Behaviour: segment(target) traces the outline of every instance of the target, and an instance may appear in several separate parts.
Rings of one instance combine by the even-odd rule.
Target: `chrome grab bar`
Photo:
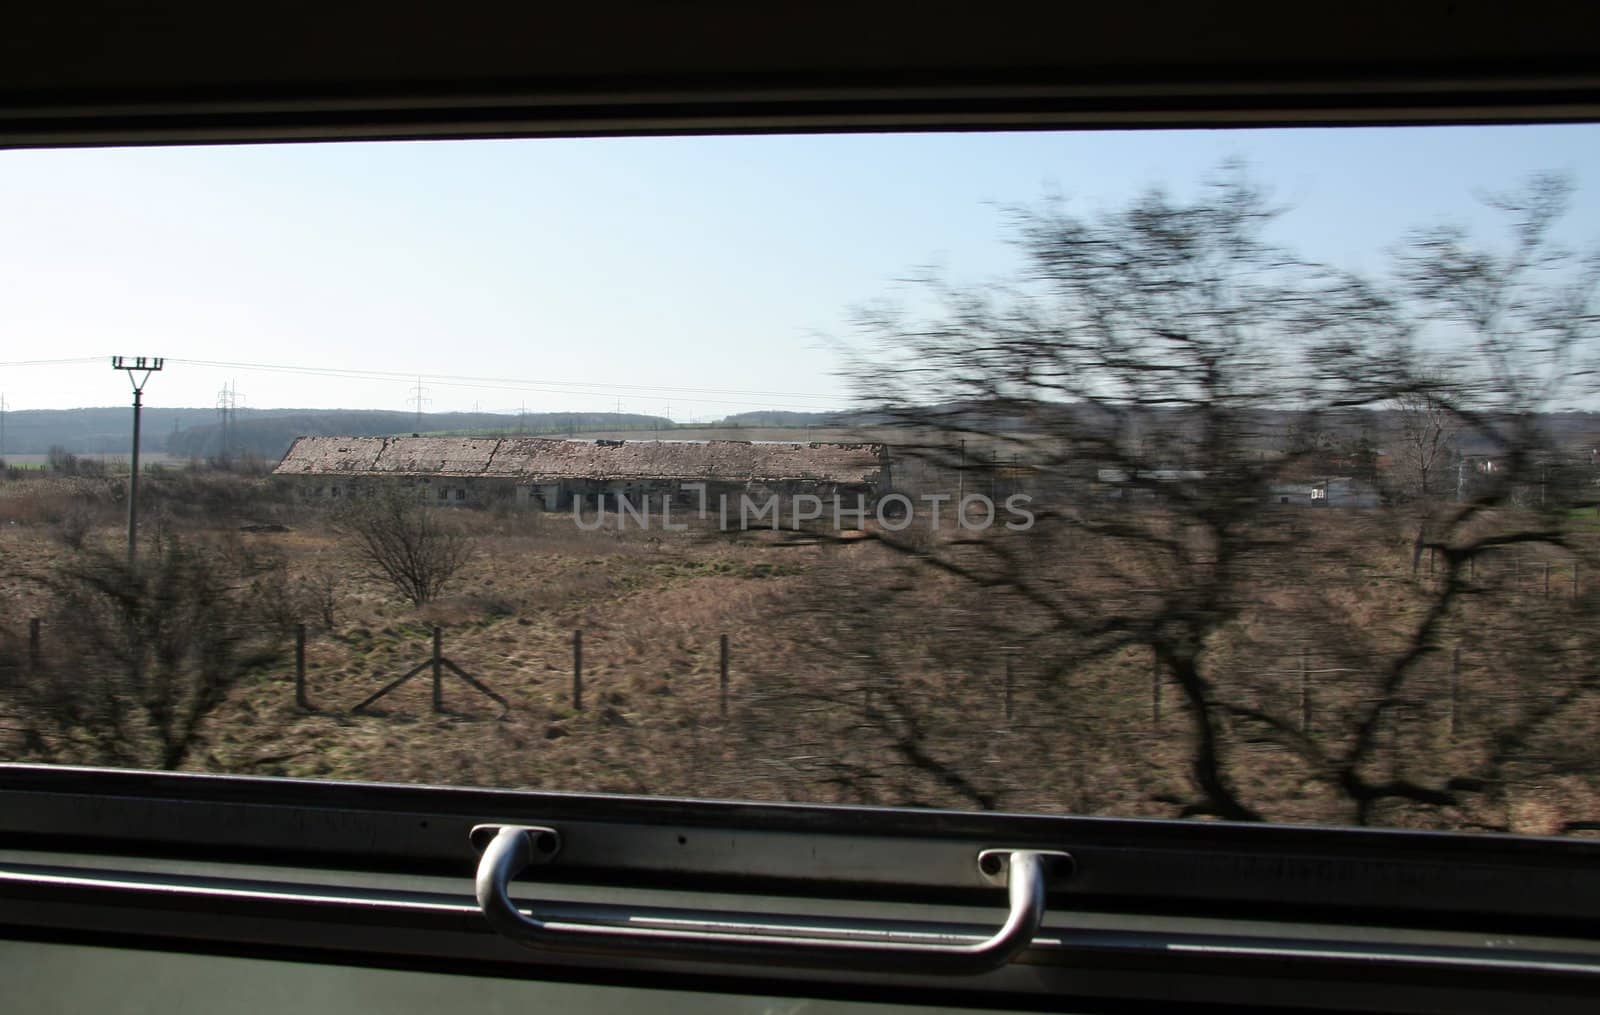
[[[695,921],[701,929],[646,926],[639,922],[602,923],[547,919],[521,911],[509,895],[509,883],[532,863],[551,861],[560,849],[560,834],[549,827],[484,825],[473,829],[474,842],[487,841],[476,872],[476,898],[483,913],[496,932],[537,950],[598,953],[636,958],[663,958],[945,974],[974,974],[1001,967],[1028,947],[1045,914],[1047,873],[1070,867],[1071,857],[1064,852],[1023,849],[982,851],[976,859],[981,872],[992,882],[1004,873],[1009,896],[1009,914],[1000,929],[989,938],[974,942],[964,935],[872,932],[850,937],[782,934],[731,919]],[[927,938],[953,938],[947,942]]]

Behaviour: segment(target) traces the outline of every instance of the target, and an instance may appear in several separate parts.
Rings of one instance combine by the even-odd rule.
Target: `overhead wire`
[[[654,392],[668,394],[709,395],[739,395],[809,400],[837,401],[837,396],[819,393],[729,388],[629,384],[616,382],[570,381],[445,374],[411,371],[387,371],[362,368],[314,367],[293,365],[168,358],[166,362],[227,369],[246,369],[382,379],[413,379],[418,377],[438,383],[465,386],[498,386],[508,388],[592,394],[603,393],[574,389],[603,388],[608,395],[620,391]]]
[[[759,409],[775,409],[766,399],[782,399],[792,402],[821,402],[827,405],[807,407],[811,410],[839,405],[841,399],[837,396],[811,392],[789,392],[730,388],[545,380],[336,367],[242,362],[166,357],[167,364],[219,369],[244,370],[352,379],[383,380],[423,380],[442,386],[487,390],[537,392],[547,394],[574,395],[609,399],[621,394],[677,395],[695,403]],[[0,362],[0,368],[78,364],[98,362],[108,357],[84,357]],[[718,395],[750,396],[739,400],[714,397]]]

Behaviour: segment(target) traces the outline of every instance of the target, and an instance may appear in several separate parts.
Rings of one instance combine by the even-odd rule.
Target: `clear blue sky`
[[[849,338],[849,308],[884,296],[910,270],[933,263],[971,281],[1003,275],[1013,262],[996,205],[1032,201],[1054,187],[1086,209],[1108,207],[1155,183],[1183,192],[1226,157],[1243,157],[1291,210],[1278,224],[1279,238],[1312,258],[1375,270],[1408,226],[1452,219],[1490,223],[1473,194],[1512,185],[1541,169],[1572,171],[1581,188],[1566,234],[1576,244],[1600,242],[1600,126],[909,135],[435,142],[0,152],[0,362],[98,357],[94,363],[0,367],[0,390],[12,410],[126,404],[128,383],[102,358],[117,354],[422,375],[431,409],[665,411],[684,421],[757,408],[820,409],[845,404],[829,337]],[[224,382],[235,381],[242,405],[404,409],[414,379],[311,376],[246,368],[172,364],[148,386],[147,405],[213,406]],[[444,375],[501,378],[502,382],[449,382]]]

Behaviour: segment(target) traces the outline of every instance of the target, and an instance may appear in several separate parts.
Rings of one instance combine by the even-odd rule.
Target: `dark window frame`
[[[1600,842],[1320,828],[743,803],[0,765],[0,937],[613,985],[1017,1008],[1159,1002],[1176,996],[1197,1004],[1303,1005],[1312,1010],[1356,1010],[1380,997],[1391,1010],[1498,1011],[1512,999],[1558,1011],[1583,1011],[1600,987],[1600,947],[1591,928],[1600,897]],[[990,973],[953,977],[685,962],[681,969],[619,955],[539,954],[491,934],[471,899],[471,827],[484,823],[546,823],[573,841],[570,857],[517,884],[517,895],[573,919],[595,915],[595,896],[631,914],[712,911],[719,919],[822,919],[829,926],[885,916],[951,931],[980,931],[1004,913],[1000,893],[958,873],[984,847],[1069,849],[1077,871],[1052,885],[1045,927],[1019,959]],[[670,912],[659,909],[662,891],[676,892]]]
[[[1491,1011],[1537,1003],[1552,1011],[1585,1009],[1600,982],[1600,843],[1498,837],[705,802],[0,766],[0,937],[101,942],[136,947],[596,982],[1003,1007],[1205,1004]],[[0,44],[0,146],[35,146],[412,138],[932,130],[1596,121],[1600,116],[1600,39],[1590,11],[1537,1],[1509,16],[1501,5],[1474,0],[1448,4],[1346,4],[1312,31],[1280,5],[1063,8],[1023,26],[1000,12],[945,17],[923,5],[853,8],[848,24],[813,10],[727,4],[713,33],[685,12],[635,3],[556,13],[524,5],[494,31],[436,15],[375,18],[362,5],[275,14],[249,33],[217,22],[217,6],[179,3],[135,20],[107,3],[104,18],[47,11],[12,21]],[[470,825],[497,820],[605,829],[625,855],[598,865],[575,848],[571,866],[551,867],[550,889],[632,893],[669,885],[782,899],[992,909],[991,893],[921,877],[896,860],[908,851],[1046,844],[1074,852],[1079,872],[1051,895],[1052,912],[1119,917],[1121,927],[1077,932],[1078,953],[1024,954],[1022,963],[965,982],[700,964],[676,969],[624,960],[543,958],[493,936],[469,913],[408,908],[404,900],[471,876]],[[706,833],[740,845],[850,846],[874,861],[843,871],[737,869],[692,847]],[[342,888],[339,900],[315,900],[284,891],[313,877]],[[1309,935],[1343,942],[1317,953],[1287,947]],[[1507,947],[1507,936],[1540,942],[1537,949]]]

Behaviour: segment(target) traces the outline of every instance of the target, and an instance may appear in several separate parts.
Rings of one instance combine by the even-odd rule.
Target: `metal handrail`
[[[474,830],[475,842],[492,833],[476,871],[476,897],[482,911],[495,931],[534,949],[556,952],[585,952],[636,958],[666,958],[933,974],[976,974],[1001,967],[1028,947],[1045,914],[1047,868],[1072,862],[1066,852],[1037,850],[983,850],[975,859],[981,872],[996,882],[1003,874],[1009,895],[1008,917],[994,934],[977,942],[958,934],[893,931],[812,935],[709,917],[692,925],[697,928],[646,926],[643,921],[585,922],[545,919],[524,911],[509,897],[509,883],[531,864],[551,861],[560,850],[560,835],[554,828],[529,826],[480,826]]]

